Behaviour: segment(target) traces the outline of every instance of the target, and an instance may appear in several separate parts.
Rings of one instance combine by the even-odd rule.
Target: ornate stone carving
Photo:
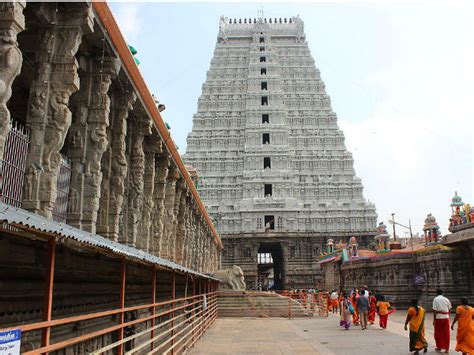
[[[174,241],[172,241],[172,236],[174,231],[175,223],[177,215],[175,213],[176,185],[177,182],[180,176],[177,168],[174,164],[174,161],[170,165],[166,183],[165,204],[165,218],[166,222],[164,225],[164,238],[161,246],[162,248],[162,254],[164,258],[171,259],[174,257],[174,250],[172,249],[174,246]]]
[[[108,182],[108,186],[102,189],[108,193],[101,196],[100,205],[104,210],[100,211],[97,232],[115,241],[119,241],[119,227],[122,221],[125,190],[125,181],[127,177],[128,165],[126,153],[127,119],[131,110],[133,110],[133,105],[137,98],[136,94],[132,91],[122,94],[118,94],[113,109],[113,128],[111,134],[111,143],[109,147],[110,152],[104,154],[111,160],[108,163],[104,162],[104,167],[108,172],[110,163],[110,176],[104,184]]]
[[[152,231],[152,239],[150,249],[151,253],[158,256],[164,256],[163,250],[164,240],[164,229],[165,207],[164,200],[165,202],[166,184],[169,170],[170,160],[168,153],[165,152],[158,156],[155,165],[155,182],[153,198],[154,201]]]
[[[143,201],[144,197],[144,180],[145,162],[144,141],[145,135],[151,135],[151,123],[150,119],[144,110],[139,106],[134,112],[134,117],[138,120],[139,127],[131,130],[131,142],[130,165],[128,184],[128,190],[127,237],[126,244],[133,246],[137,246],[138,228],[140,221],[141,223]]]
[[[5,141],[10,129],[10,113],[7,107],[7,103],[11,97],[12,91],[12,84],[15,78],[20,74],[22,62],[22,55],[17,42],[17,34],[25,29],[25,21],[23,13],[25,5],[25,1],[20,1],[16,2],[4,2],[0,3],[0,160],[2,160]]]
[[[28,171],[26,179],[31,181],[30,193],[25,194],[24,208],[37,212],[48,218],[52,218],[52,212],[57,194],[57,177],[61,160],[59,153],[64,144],[65,138],[71,124],[72,116],[69,106],[70,95],[79,89],[79,78],[77,74],[78,65],[75,56],[82,38],[83,32],[92,32],[92,15],[91,8],[84,4],[76,4],[56,13],[54,4],[42,3],[41,8],[42,13],[49,14],[52,26],[41,29],[39,47],[37,53],[37,60],[38,64],[36,78],[31,85],[29,106],[26,120],[31,132],[30,150],[27,161]]]
[[[155,167],[156,155],[162,153],[162,144],[161,139],[156,132],[145,140],[145,161],[143,202],[141,223],[140,224],[140,233],[137,245],[140,249],[148,251],[152,248],[152,235],[153,237],[152,223],[154,208],[154,194],[156,169]]]
[[[98,57],[88,59],[90,70],[81,77],[81,89],[75,97],[75,106],[74,119],[69,137],[71,148],[68,152],[72,165],[71,188],[76,190],[81,202],[81,209],[68,214],[68,223],[95,234],[101,193],[101,184],[103,175],[101,167],[102,156],[109,145],[107,130],[110,125],[109,119],[110,111],[110,99],[108,93],[112,80],[117,74],[119,67],[115,61],[105,60]],[[73,196],[70,194],[70,203]]]

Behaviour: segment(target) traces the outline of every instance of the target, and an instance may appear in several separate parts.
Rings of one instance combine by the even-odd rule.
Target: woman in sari
[[[352,294],[349,301],[352,303],[352,307],[354,310],[353,314],[352,315],[352,321],[354,325],[359,325],[359,315],[357,309],[357,298],[359,297],[358,293],[359,292],[355,289]]]
[[[451,325],[451,329],[454,330],[454,324],[458,322],[457,332],[457,336],[456,338],[457,342],[455,351],[462,352],[463,355],[474,354],[474,309],[468,305],[468,299],[463,297],[462,301],[462,305],[458,306],[456,310],[456,315]]]
[[[340,326],[346,328],[344,329],[349,330],[350,327],[352,322],[351,321],[352,316],[351,311],[351,302],[345,293],[343,296],[343,300],[340,305],[341,309],[341,315]]]
[[[423,307],[418,306],[418,300],[414,299],[411,302],[411,306],[408,310],[408,314],[406,319],[404,327],[406,331],[408,323],[410,324],[409,339],[409,350],[419,355],[419,351],[423,350],[425,354],[427,351],[428,344],[425,338],[425,328],[424,324],[425,316],[425,311]]]
[[[371,293],[369,299],[369,303],[368,322],[371,326],[372,325],[375,323],[375,317],[377,309],[376,303],[377,305],[377,300],[373,293]]]

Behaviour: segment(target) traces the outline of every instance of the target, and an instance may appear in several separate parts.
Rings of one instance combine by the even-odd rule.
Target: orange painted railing
[[[117,53],[122,63],[122,67],[125,71],[134,87],[139,98],[148,113],[153,120],[168,150],[186,182],[194,197],[200,209],[202,214],[214,236],[215,242],[222,250],[224,248],[217,232],[203,204],[191,178],[179,154],[175,145],[150,92],[134,60],[127,44],[106,2],[93,2],[92,4],[97,18],[101,23],[103,29],[106,33]]]
[[[93,351],[92,354],[101,354],[114,349],[119,354],[124,353],[124,346],[128,344],[127,354],[141,353],[146,349],[148,353],[160,352],[166,354],[178,354],[191,347],[198,340],[217,317],[217,292],[208,292],[202,294],[160,302],[99,312],[18,326],[13,328],[0,329],[1,332],[19,328],[22,332],[41,331],[50,333],[52,328],[63,325],[74,324],[83,321],[103,318],[115,315],[119,315],[119,324],[50,344],[49,338],[39,348],[22,351],[22,354],[41,354],[64,349],[113,332],[119,332],[118,340],[113,343]],[[125,313],[145,309],[154,309],[151,315],[125,322]],[[146,329],[123,338],[124,328],[144,324]],[[133,342],[139,337],[142,342],[135,344]],[[143,337],[149,338],[144,342]],[[215,288],[211,284],[210,288]]]

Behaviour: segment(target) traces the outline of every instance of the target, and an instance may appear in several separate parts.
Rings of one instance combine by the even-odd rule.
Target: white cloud
[[[372,115],[359,122],[339,121],[346,136],[348,149],[354,154],[356,172],[363,180],[365,187],[365,196],[376,203],[379,219],[386,222],[393,211],[402,223],[407,223],[410,217],[416,233],[421,230],[425,216],[431,212],[437,219],[444,233],[448,233],[447,228],[450,211],[449,202],[456,189],[466,202],[474,204],[473,193],[474,176],[473,172],[474,110],[473,100],[474,86],[474,47],[469,40],[464,46],[452,45],[459,50],[446,55],[452,48],[443,47],[443,40],[438,47],[424,42],[418,43],[422,48],[412,48],[399,54],[388,66],[381,68],[365,81],[366,86],[381,93]],[[462,34],[466,38],[472,38],[473,32]],[[444,55],[438,55],[439,51],[444,51]],[[420,57],[415,53],[424,53]]]
[[[121,31],[125,38],[128,43],[132,43],[136,41],[140,32],[139,17],[140,3],[126,2],[128,3],[117,3],[112,6],[114,16],[118,24]]]

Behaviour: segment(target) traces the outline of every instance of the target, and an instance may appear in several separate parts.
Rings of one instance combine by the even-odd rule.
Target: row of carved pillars
[[[192,194],[166,149],[149,116],[142,106],[130,84],[125,87],[120,82],[120,61],[103,54],[92,55],[77,53],[83,36],[94,32],[92,8],[82,2],[60,9],[53,3],[42,3],[39,8],[47,23],[40,29],[36,58],[37,66],[34,80],[31,85],[26,122],[31,134],[24,188],[23,208],[52,219],[52,213],[57,194],[57,178],[61,159],[60,152],[65,148],[72,167],[68,207],[67,223],[83,230],[101,235],[204,272],[215,270],[219,262],[219,252],[210,229],[203,217]],[[4,85],[0,86],[0,158],[3,154],[4,142],[10,128],[10,114],[6,105],[11,95],[12,83],[21,70],[22,54],[15,37],[25,28],[24,2],[3,3],[1,10],[0,28],[3,38],[1,46],[0,78]]]

